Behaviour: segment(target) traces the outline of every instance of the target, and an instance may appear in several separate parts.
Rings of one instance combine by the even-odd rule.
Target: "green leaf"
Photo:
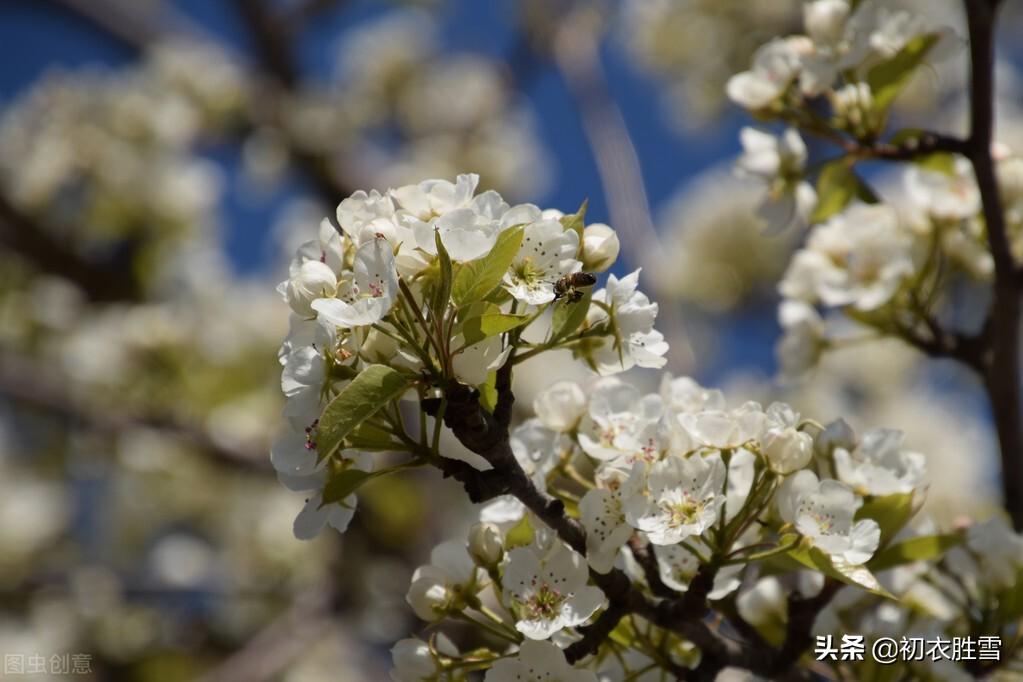
[[[563,300],[553,304],[551,342],[556,342],[568,337],[578,329],[585,319],[590,306],[592,290],[587,290],[579,301],[573,302]]]
[[[585,199],[576,213],[568,215],[564,215],[560,220],[561,223],[566,230],[570,229],[576,231],[579,237],[579,243],[581,248],[583,236],[583,232],[585,227],[585,217],[588,206],[588,199]]]
[[[317,448],[320,459],[330,457],[342,444],[346,437],[364,422],[392,400],[401,396],[416,379],[413,375],[405,374],[386,366],[374,364],[369,365],[326,406],[320,418],[317,434]]]
[[[937,152],[915,159],[914,163],[925,170],[937,172],[950,176],[954,176],[956,172],[955,167],[955,158],[952,154],[940,152]]]
[[[518,315],[496,312],[498,313],[485,313],[479,316],[467,319],[463,326],[463,333],[466,345],[471,345],[489,337],[509,331],[523,325],[530,317],[526,315]]]
[[[343,502],[347,497],[353,493],[364,483],[373,477],[373,473],[355,469],[346,469],[331,476],[324,488],[321,507],[330,504]]]
[[[868,563],[872,570],[881,571],[910,562],[931,560],[940,556],[953,547],[963,543],[963,535],[954,533],[950,534],[932,535],[919,537],[893,544],[875,555]]]
[[[861,587],[873,593],[894,600],[894,596],[884,589],[871,571],[863,565],[851,565],[837,558],[831,557],[815,547],[809,547],[801,545],[788,552],[789,556],[804,566],[808,567],[844,583]]]
[[[496,388],[496,380],[497,374],[496,370],[488,373],[486,382],[478,387],[479,391],[479,402],[482,407],[492,414],[496,406],[498,398],[498,392]]]
[[[364,422],[351,432],[345,440],[345,447],[363,451],[392,451],[402,449],[402,443],[395,441],[390,432],[368,422]]]
[[[870,68],[867,74],[867,80],[873,95],[875,108],[881,113],[887,110],[908,82],[913,73],[923,62],[927,54],[940,38],[935,32],[918,36],[909,41],[899,52],[889,59]]]
[[[821,222],[842,211],[859,192],[860,182],[850,164],[844,159],[838,159],[825,165],[818,176],[817,187],[818,200],[817,205],[811,217],[811,222]]]
[[[855,520],[872,519],[878,523],[881,531],[881,537],[879,547],[885,548],[897,534],[915,514],[918,508],[915,503],[913,493],[898,493],[868,500],[856,513]]]
[[[513,527],[509,530],[505,538],[505,547],[510,550],[516,547],[521,547],[530,545],[533,541],[534,537],[534,530],[527,514]]]
[[[443,315],[450,298],[453,284],[452,264],[448,253],[441,239],[439,229],[435,233],[435,242],[440,266],[439,279],[436,283],[433,292],[431,310],[433,315],[438,316]]]
[[[483,299],[497,287],[514,260],[522,241],[524,230],[523,225],[504,230],[498,237],[496,244],[486,256],[462,265],[454,279],[451,292],[454,302],[459,306]]]

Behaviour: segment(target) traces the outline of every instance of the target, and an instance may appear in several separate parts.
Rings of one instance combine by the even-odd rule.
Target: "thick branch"
[[[988,242],[996,269],[992,304],[989,312],[988,357],[984,373],[984,382],[990,401],[1000,445],[1004,502],[1017,530],[1023,530],[1023,433],[1021,429],[1020,362],[1019,358],[1021,306],[1017,270],[1008,236],[992,152],[994,120],[994,35],[996,14],[999,3],[995,0],[965,0],[970,40],[971,75],[971,131],[967,150],[981,195]]]

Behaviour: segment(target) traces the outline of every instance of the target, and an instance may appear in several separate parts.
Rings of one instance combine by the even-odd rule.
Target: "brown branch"
[[[981,197],[988,241],[995,267],[993,297],[988,319],[988,356],[983,378],[990,402],[1000,446],[1004,503],[1017,530],[1023,530],[1023,431],[1020,426],[1023,409],[1020,392],[1020,289],[1006,226],[992,152],[994,117],[994,74],[995,26],[999,0],[965,0],[970,46],[971,77],[970,92],[971,126],[967,154],[972,164]]]

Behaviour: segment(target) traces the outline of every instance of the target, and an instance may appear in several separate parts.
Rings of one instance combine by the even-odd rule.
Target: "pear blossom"
[[[744,150],[736,163],[736,170],[741,175],[755,178],[764,182],[767,187],[765,195],[757,210],[758,214],[766,223],[765,234],[777,234],[792,225],[805,226],[816,203],[816,192],[804,177],[807,155],[807,149],[797,130],[789,128],[779,137],[748,127],[741,129],[740,136]]]
[[[812,43],[805,37],[776,38],[759,48],[753,57],[752,69],[732,76],[726,84],[726,93],[731,100],[747,109],[754,110],[763,110],[780,98],[797,78],[801,68],[801,55],[812,49]]]
[[[738,408],[731,410],[711,409],[688,413],[676,414],[676,420],[690,440],[690,445],[684,449],[689,450],[699,447],[705,447],[719,449],[729,449],[741,447],[760,436],[765,425],[766,417],[760,405],[749,400]]]
[[[853,204],[843,212],[813,229],[805,247],[796,253],[779,286],[779,290],[785,297],[811,303],[818,301],[830,306],[850,305],[862,311],[871,311],[886,304],[915,270],[913,240],[909,233],[903,229],[894,208],[883,204]]]
[[[778,578],[774,576],[769,576],[759,580],[750,588],[740,593],[736,599],[736,609],[745,622],[757,627],[778,626],[784,625],[788,617],[788,603],[787,596]]]
[[[658,568],[658,573],[663,583],[672,589],[681,592],[686,592],[692,579],[697,573],[701,565],[698,557],[691,550],[680,544],[672,545],[655,545],[653,548]],[[708,595],[708,599],[715,600],[723,598],[740,587],[739,575],[743,568],[741,564],[722,566],[715,575],[713,585]],[[690,545],[697,551],[701,552],[705,558],[711,553],[704,543],[695,539]]]
[[[689,377],[674,377],[670,374],[664,374],[660,386],[660,394],[665,405],[677,412],[691,413],[706,409],[717,410],[723,410],[726,406],[725,396],[719,389],[708,389],[701,386],[696,381]]]
[[[500,530],[496,525],[488,523],[476,523],[470,529],[467,546],[470,557],[480,566],[485,567],[496,566],[504,556],[504,548]]]
[[[391,682],[424,682],[428,680],[446,680],[455,678],[442,674],[442,657],[453,657],[458,655],[458,649],[444,633],[437,633],[432,639],[432,645],[419,639],[409,638],[398,641],[391,650],[393,665],[390,675]]]
[[[504,286],[515,299],[530,305],[541,305],[553,301],[555,296],[554,285],[562,277],[579,271],[583,264],[575,258],[579,247],[579,235],[575,230],[567,229],[557,220],[541,220],[525,226],[520,248],[504,278]]]
[[[592,305],[587,320],[591,326],[608,320],[614,336],[599,339],[596,346],[584,351],[587,359],[601,375],[608,375],[627,370],[635,366],[653,368],[663,367],[666,363],[664,356],[669,348],[661,333],[653,329],[658,309],[657,303],[651,303],[646,295],[637,290],[640,269],[619,280],[614,274],[610,274],[605,288],[594,293],[592,299],[611,308],[610,319],[604,309]]]
[[[391,190],[389,193],[403,209],[422,221],[427,221],[434,217],[446,214],[456,209],[466,207],[472,199],[479,181],[478,174],[460,174],[454,183],[446,180],[437,179],[427,180],[414,185],[408,185]]]
[[[388,242],[380,237],[361,245],[356,252],[351,278],[346,277],[340,284],[337,298],[324,298],[313,301],[312,308],[326,321],[343,328],[369,326],[381,320],[390,310],[398,294],[398,281],[393,252]]]
[[[779,307],[778,318],[783,334],[776,347],[776,352],[783,377],[797,379],[803,376],[816,365],[827,345],[826,328],[824,321],[814,307],[802,301],[794,300],[783,300]]]
[[[316,537],[327,525],[344,534],[355,513],[358,497],[353,493],[339,503],[323,504],[322,492],[318,492],[307,500],[303,508],[294,520],[293,533],[297,539],[308,540]],[[373,466],[371,454],[363,452],[347,452],[340,459],[340,465],[364,471],[371,471]],[[317,483],[322,480],[314,475],[306,479]]]
[[[430,564],[418,567],[413,574],[406,600],[419,618],[430,622],[438,620],[451,610],[463,608],[462,599],[475,593],[480,587],[480,571],[467,553],[464,543],[452,540],[440,544],[431,551]]]
[[[497,660],[484,676],[484,682],[550,682],[554,680],[561,682],[597,682],[597,676],[593,671],[574,668],[568,663],[562,650],[552,643],[527,639],[521,645],[516,657]]]
[[[471,207],[456,209],[444,214],[429,223],[420,222],[415,225],[414,232],[417,246],[425,252],[435,255],[437,250],[434,232],[438,233],[443,244],[452,260],[461,262],[473,260],[487,254],[495,244],[499,233],[499,225],[493,218],[476,212]]]
[[[285,282],[283,292],[286,301],[296,313],[306,316],[311,316],[315,314],[311,306],[315,299],[334,296],[337,286],[337,279],[331,268],[324,263],[316,260],[308,260],[303,263],[296,274],[292,278]]]
[[[512,451],[520,465],[527,474],[534,477],[543,477],[557,466],[562,456],[573,448],[572,442],[565,434],[549,429],[537,418],[531,418],[517,426],[510,435],[509,442]]]
[[[626,504],[626,515],[630,524],[646,533],[651,542],[656,545],[672,545],[692,536],[698,536],[718,521],[720,511],[726,500],[725,489],[726,467],[719,453],[715,452],[708,455],[695,454],[687,457],[670,456],[650,466],[647,482],[649,493],[649,499],[633,497]]]
[[[307,424],[319,416],[323,392],[326,380],[326,361],[322,347],[311,345],[297,348],[286,356],[281,378],[281,387],[286,399],[283,411],[284,416],[297,418]]]
[[[586,492],[579,504],[581,522],[586,532],[587,548],[587,559],[591,567],[599,573],[607,573],[612,567],[621,547],[627,542],[634,531],[625,518],[626,501],[643,494],[645,486],[645,468],[637,465],[627,472],[613,467],[602,470],[598,477],[599,486]]]
[[[813,454],[813,438],[808,434],[799,430],[800,415],[789,406],[781,403],[773,403],[766,411],[766,427],[760,438],[762,453],[772,471],[785,475],[792,473],[807,466],[811,461]]]
[[[803,4],[803,16],[804,26],[808,36],[817,44],[833,44],[839,41],[843,36],[846,20],[852,11],[848,0],[812,0]]]
[[[862,494],[881,495],[912,492],[923,485],[925,476],[925,458],[922,454],[903,449],[904,433],[889,429],[877,429],[866,433],[855,449],[837,448],[832,452],[838,478],[850,485]]]
[[[971,163],[964,157],[956,157],[950,173],[939,170],[928,169],[912,163],[908,166],[904,176],[905,189],[910,201],[937,221],[955,221],[968,219],[977,215],[981,208],[980,194],[975,180]]]
[[[581,257],[583,270],[596,273],[605,271],[616,261],[620,250],[620,243],[616,232],[606,224],[600,223],[595,223],[586,226],[583,231]]]
[[[488,337],[478,342],[462,348],[452,355],[452,368],[457,379],[464,384],[475,386],[485,383],[489,372],[499,369],[507,359],[511,347],[504,349],[500,335]],[[460,334],[453,339],[455,347],[463,345],[464,338]]]
[[[869,519],[854,521],[854,514],[863,502],[847,484],[830,479],[820,480],[811,470],[801,470],[785,479],[777,495],[779,513],[785,521],[794,525],[797,531],[823,552],[849,565],[860,565],[868,561],[876,550],[880,540],[880,529],[876,521]]]
[[[513,549],[507,553],[507,565],[503,576],[505,600],[511,607],[516,619],[516,628],[529,639],[538,640],[547,639],[560,630],[584,624],[604,602],[604,596],[600,589],[587,584],[588,574],[585,559],[558,540],[554,540],[553,546],[547,551],[535,544]]]
[[[577,383],[568,380],[556,382],[538,394],[533,403],[533,409],[538,418],[547,428],[560,432],[569,432],[576,428],[580,421],[587,411],[588,405],[588,400],[586,395]]]
[[[1012,529],[1002,516],[995,516],[984,522],[972,524],[967,530],[967,546],[979,564],[980,575],[986,584],[998,589],[1015,588],[1020,571],[1023,570],[1023,537]]]
[[[663,403],[657,394],[642,396],[636,388],[614,378],[605,378],[596,383],[592,394],[588,411],[580,423],[578,431],[578,442],[585,452],[596,459],[609,460],[637,454],[652,444],[648,442],[651,435],[647,427],[656,425],[663,413]]]

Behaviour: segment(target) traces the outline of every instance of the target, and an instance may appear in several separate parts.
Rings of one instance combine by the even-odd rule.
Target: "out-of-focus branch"
[[[95,432],[105,434],[116,434],[132,428],[151,428],[180,439],[211,455],[220,463],[250,471],[269,471],[268,462],[263,454],[216,442],[201,427],[170,416],[131,412],[125,407],[113,411],[93,401],[77,397],[66,380],[54,371],[31,360],[4,353],[0,358],[0,398],[7,397],[13,399],[20,406],[34,408],[85,426]]]
[[[659,238],[653,224],[638,156],[619,108],[608,90],[600,61],[599,46],[599,15],[591,8],[582,7],[567,14],[553,38],[553,58],[577,104],[585,132],[596,161],[613,227],[622,235],[621,242],[627,260],[634,265],[652,264],[660,268],[663,253]],[[672,347],[671,365],[677,369],[687,369],[694,363],[693,353],[676,305],[660,308],[660,326],[665,332]]]
[[[91,300],[103,302],[140,300],[141,296],[140,285],[132,273],[130,248],[105,262],[96,262],[85,258],[37,224],[33,218],[19,211],[0,193],[0,245],[19,255],[41,271],[60,276],[75,282]]]
[[[1008,236],[992,151],[994,120],[994,77],[995,23],[1000,0],[965,0],[970,41],[971,80],[970,91],[971,125],[967,154],[972,164],[981,197],[988,241],[995,267],[993,297],[988,320],[988,356],[983,378],[990,401],[1000,445],[1004,503],[1017,530],[1023,530],[1023,404],[1020,391],[1020,327],[1021,315],[1020,286]]]

